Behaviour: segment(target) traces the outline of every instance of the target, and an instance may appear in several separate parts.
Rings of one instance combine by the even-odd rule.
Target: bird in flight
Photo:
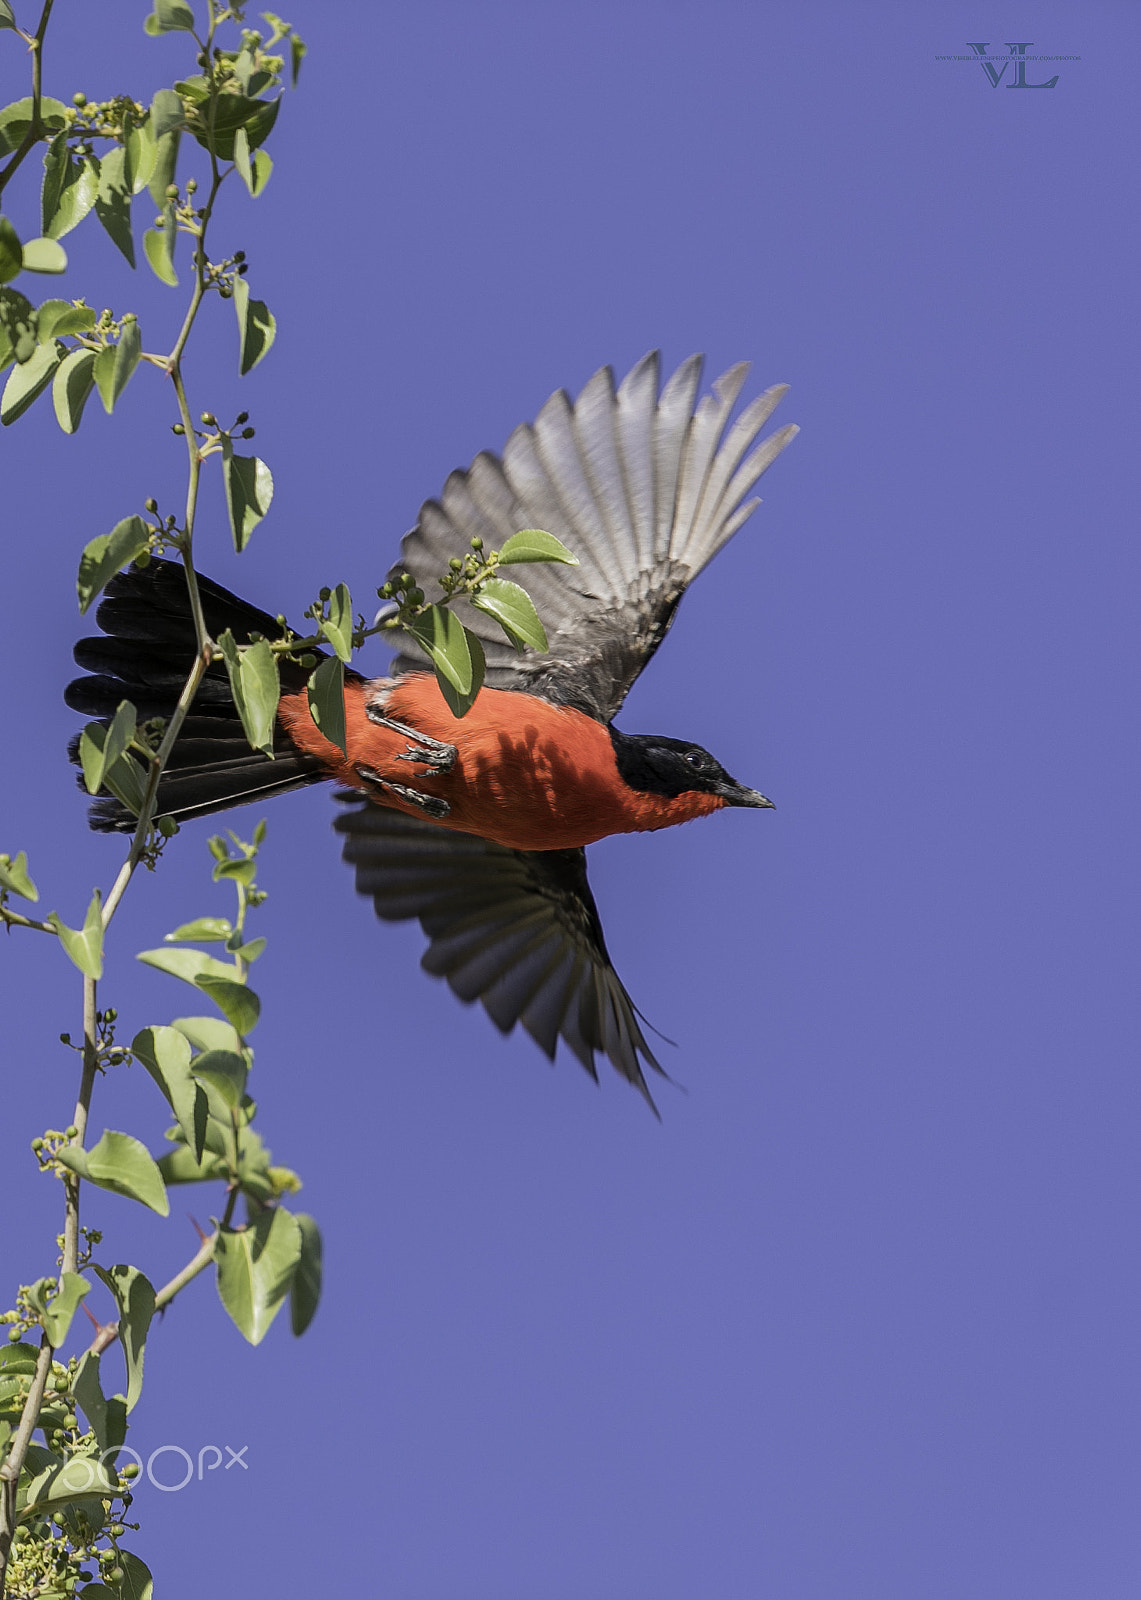
[[[659,357],[652,352],[616,388],[610,368],[597,371],[574,402],[561,390],[509,438],[501,456],[483,452],[423,506],[390,577],[406,572],[424,590],[474,538],[494,546],[524,528],[543,528],[572,550],[579,565],[528,567],[524,583],[548,631],[548,651],[516,654],[490,618],[461,600],[456,611],[484,644],[485,683],[467,716],[456,719],[410,635],[386,678],[345,673],[345,752],[322,736],[309,712],[306,668],[281,658],[281,690],[271,758],[249,746],[220,660],[209,667],[158,789],[158,811],[181,822],[331,778],[348,804],[336,822],[357,884],[385,921],[418,918],[429,942],[422,964],[468,1003],[478,999],[503,1033],[520,1022],[552,1060],[560,1037],[593,1077],[598,1052],[651,1101],[642,1066],[662,1072],[611,962],[587,877],[585,846],[610,834],[658,829],[730,806],[767,808],[772,802],[734,779],[699,745],[674,737],[626,733],[612,725],[627,693],[667,633],[685,589],[759,504],[749,490],[798,430],[790,425],[756,440],[787,388],[769,388],[727,425],[749,365],[734,365],[699,402],[702,357],[690,357],[659,390]],[[95,617],[104,635],[79,641],[74,656],[87,675],[67,686],[67,704],[104,721],[128,698],[141,718],[170,717],[197,647],[182,569],[178,563],[156,560],[112,578]],[[199,576],[203,613],[211,636],[282,638],[281,622]],[[133,831],[135,817],[114,799],[102,798],[92,807],[92,827]]]

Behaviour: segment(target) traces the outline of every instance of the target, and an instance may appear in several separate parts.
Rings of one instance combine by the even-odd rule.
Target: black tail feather
[[[67,705],[89,718],[107,722],[124,698],[134,705],[141,720],[171,717],[194,659],[196,639],[183,570],[179,563],[153,559],[144,569],[132,568],[110,580],[95,616],[104,636],[83,639],[75,646],[75,662],[89,674],[74,680],[64,692]],[[298,750],[279,725],[274,734],[274,760],[250,748],[232,697],[224,663],[210,665],[175,745],[158,791],[158,812],[184,820],[260,800],[327,778],[319,760]],[[284,634],[280,622],[205,577],[197,577],[207,630],[214,639],[228,628],[240,644],[254,632],[272,640]],[[98,831],[131,831],[135,817],[115,799],[101,794],[89,812],[90,825]],[[303,688],[308,671],[285,661],[280,666],[283,692]],[[69,744],[69,758],[78,765],[79,735]]]

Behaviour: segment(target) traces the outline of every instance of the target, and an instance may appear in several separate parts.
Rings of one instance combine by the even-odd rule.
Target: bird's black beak
[[[766,808],[775,809],[774,803],[764,795],[757,791],[737,783],[732,779],[717,784],[716,792],[725,800],[728,805],[749,808]]]

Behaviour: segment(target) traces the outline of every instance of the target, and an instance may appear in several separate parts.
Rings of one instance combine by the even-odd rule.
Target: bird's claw
[[[451,771],[455,763],[457,751],[455,746],[439,744],[433,740],[433,748],[422,745],[413,744],[395,759],[421,763],[433,772],[446,773]]]
[[[398,798],[412,805],[433,820],[443,820],[450,815],[451,805],[442,798],[429,795],[392,780],[385,779],[373,769],[365,766],[357,766],[355,770],[365,783],[370,787],[395,794]]]
[[[422,763],[432,772],[448,773],[453,769],[458,753],[455,745],[436,740],[403,723],[387,717],[379,707],[366,702],[366,716],[376,725],[403,735],[411,741],[407,750],[399,755],[397,759]]]

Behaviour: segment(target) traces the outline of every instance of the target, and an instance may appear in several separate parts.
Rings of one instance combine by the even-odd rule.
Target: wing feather
[[[462,1001],[480,1000],[500,1031],[508,1032],[519,1022],[552,1059],[560,1037],[593,1077],[600,1052],[650,1100],[642,1066],[662,1071],[645,1040],[633,1006],[610,961],[586,874],[585,851],[518,852],[350,797],[351,805],[336,821],[345,836],[344,857],[355,867],[357,891],[369,895],[383,920],[418,918],[430,942],[421,963],[429,973],[443,977]]]
[[[573,403],[562,390],[546,401],[533,426],[523,425],[513,432],[500,459],[483,451],[466,472],[452,473],[439,500],[426,502],[391,575],[406,569],[428,594],[453,555],[465,553],[473,536],[495,545],[523,527],[543,527],[575,551],[579,566],[536,565],[515,568],[510,575],[530,592],[548,633],[548,652],[515,653],[491,619],[460,601],[457,614],[484,642],[489,687],[533,693],[609,722],[667,631],[686,586],[747,519],[758,502],[745,496],[797,430],[786,426],[757,445],[758,436],[786,388],[775,386],[750,404],[725,432],[749,369],[741,362],[714,381],[713,395],[696,402],[704,359],[693,355],[667,380],[659,395],[659,356],[651,352],[615,387],[611,369],[600,368]],[[426,659],[409,640],[394,664],[395,672],[423,669]]]

